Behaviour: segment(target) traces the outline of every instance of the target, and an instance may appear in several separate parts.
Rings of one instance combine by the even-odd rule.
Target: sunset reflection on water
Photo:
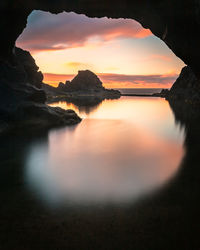
[[[160,188],[172,178],[176,173],[178,169],[184,153],[183,145],[184,135],[184,131],[175,125],[174,118],[169,106],[165,100],[153,98],[140,98],[124,97],[117,100],[106,100],[88,114],[71,103],[61,102],[52,104],[52,106],[59,106],[63,108],[71,108],[78,112],[80,116],[84,118],[80,124],[74,127],[68,127],[51,131],[48,138],[48,143],[40,143],[34,145],[30,148],[26,163],[26,170],[25,174],[28,181],[29,187],[37,192],[42,200],[46,200],[48,204],[59,206],[61,204],[68,202],[75,202],[81,204],[87,202],[97,203],[101,202],[116,203],[131,202]]]

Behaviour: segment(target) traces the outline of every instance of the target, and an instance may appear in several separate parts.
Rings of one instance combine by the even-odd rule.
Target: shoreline
[[[47,97],[47,104],[48,102],[50,103],[56,101],[63,101],[76,99],[76,100],[78,99],[82,100],[87,99],[85,100],[91,99],[95,99],[102,100],[102,101],[106,99],[117,99],[123,96],[142,97],[157,97],[164,98],[166,97],[162,96],[158,93],[157,94],[153,93],[155,94],[122,94],[118,97],[114,96],[106,97],[98,95],[81,95],[77,94],[70,95],[66,95],[58,96],[60,95],[55,96],[51,96]]]
[[[156,94],[121,94],[121,96],[131,96],[135,97],[133,96],[138,97],[162,97]]]

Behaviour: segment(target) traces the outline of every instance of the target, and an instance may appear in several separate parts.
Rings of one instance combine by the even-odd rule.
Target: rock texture
[[[16,126],[28,124],[30,125],[37,124],[41,128],[42,126],[49,127],[60,125],[69,124],[69,123],[74,124],[80,120],[74,112],[53,108],[48,107],[45,103],[46,99],[46,95],[42,88],[42,83],[43,77],[30,53],[19,48],[15,48],[16,54],[15,65],[6,62],[2,63],[1,61],[0,74],[0,117],[1,129],[7,127],[8,125],[15,124]]]

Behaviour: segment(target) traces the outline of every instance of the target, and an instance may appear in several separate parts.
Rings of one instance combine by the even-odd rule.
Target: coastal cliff
[[[200,105],[200,81],[193,72],[191,68],[189,66],[185,66],[181,71],[180,75],[179,76],[174,83],[170,89],[163,89],[160,93],[156,93],[152,95],[156,97],[161,97],[165,98],[171,102],[176,102],[180,104],[182,103],[182,104],[186,103],[192,105],[196,105],[194,106]]]
[[[173,100],[176,101],[182,101],[187,102],[191,104],[196,104],[194,105],[200,104],[200,82],[195,75],[189,66],[187,66],[183,68],[179,76],[175,82],[172,86],[170,90],[167,95],[167,99]]]

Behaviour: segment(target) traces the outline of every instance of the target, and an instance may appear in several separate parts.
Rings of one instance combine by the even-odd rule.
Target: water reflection
[[[119,100],[105,101],[95,110],[88,115],[78,126],[71,128],[67,128],[51,131],[48,137],[48,143],[36,144],[31,146],[27,155],[25,176],[32,191],[39,193],[41,199],[48,201],[49,204],[57,206],[69,202],[83,203],[88,202],[96,203],[103,202],[122,203],[136,200],[142,196],[152,192],[173,177],[177,170],[184,152],[182,145],[184,137],[183,132],[175,126],[172,114],[166,101],[159,99],[145,99],[123,98]]]
[[[99,129],[97,121],[110,124],[110,132],[108,144],[104,145],[101,153],[109,151],[109,145],[116,144],[116,148],[126,148],[125,134],[130,134],[129,128],[120,129],[121,125],[132,126],[133,136],[127,141],[129,146],[134,146],[133,157],[137,157],[137,146],[145,152],[140,157],[147,157],[149,161],[144,169],[151,176],[144,176],[140,168],[135,170],[135,176],[139,172],[139,180],[146,182],[147,177],[153,180],[152,175],[156,175],[159,181],[159,175],[164,176],[163,170],[167,172],[168,180],[163,177],[163,181],[160,185],[155,178],[157,192],[152,192],[151,198],[140,193],[142,200],[136,204],[131,195],[123,207],[117,200],[109,206],[105,203],[115,191],[108,193],[106,188],[118,179],[127,188],[119,174],[128,180],[126,172],[132,173],[133,169],[127,165],[123,157],[124,151],[121,155],[125,171],[121,168],[115,172],[114,166],[110,169],[110,164],[108,169],[99,170],[99,174],[106,177],[106,186],[104,194],[106,194],[97,206],[83,206],[84,203],[78,204],[74,203],[62,210],[58,209],[48,209],[50,205],[59,207],[68,194],[63,197],[62,194],[66,193],[66,182],[58,187],[56,180],[65,181],[65,172],[74,177],[73,168],[70,173],[69,162],[65,161],[68,170],[58,168],[58,173],[56,166],[46,166],[41,164],[47,162],[47,158],[59,162],[57,155],[62,156],[64,161],[69,148],[74,155],[68,155],[67,158],[76,158],[77,151],[76,146],[81,130],[81,125],[66,130],[62,129],[44,135],[31,137],[27,135],[26,131],[22,131],[21,136],[14,133],[0,139],[0,172],[0,197],[1,201],[0,212],[0,245],[2,249],[47,249],[51,250],[60,249],[133,249],[141,250],[145,249],[152,250],[158,249],[167,250],[187,249],[198,250],[200,245],[199,234],[200,217],[199,213],[200,207],[199,197],[200,191],[200,170],[199,166],[200,138],[200,113],[196,107],[192,109],[186,105],[174,103],[170,103],[175,116],[177,125],[174,124],[174,119],[167,102],[162,102],[159,108],[154,99],[150,103],[146,100],[135,99],[126,106],[121,99],[122,103],[127,109],[121,114],[118,107],[111,103],[102,103],[101,107],[105,105],[115,113],[109,116],[108,110],[103,120],[103,110],[98,109],[91,118],[85,119],[83,124],[90,126],[88,139],[82,135],[80,144],[83,148],[83,156],[91,146],[93,134],[100,142],[102,134],[98,134],[98,130],[93,131],[92,121],[95,121],[95,128]],[[153,159],[160,164],[152,173],[148,172],[148,166],[152,167],[148,151],[154,154],[155,158],[160,154],[169,158],[168,166],[162,167],[163,162]],[[185,152],[181,161],[182,152],[179,159],[180,165],[171,170],[170,166],[173,148],[177,154],[182,147],[183,139],[185,147]],[[37,171],[29,167],[25,168],[25,163],[31,162],[31,156]],[[76,181],[69,185],[72,191],[77,195]],[[112,131],[115,126],[118,133],[111,137]],[[124,140],[119,144],[117,139],[124,136]],[[52,189],[53,194],[47,194],[46,189]],[[166,152],[160,147],[169,146]],[[118,163],[111,154],[110,160]],[[97,141],[93,150],[99,149]],[[109,172],[115,176],[114,180],[110,177]],[[137,138],[145,138],[144,143]],[[153,143],[158,146],[151,149]],[[103,172],[108,172],[108,178]],[[136,108],[141,107],[140,113]],[[129,191],[133,188],[132,182]],[[124,187],[117,188],[123,191]],[[153,120],[149,121],[152,114]],[[93,171],[92,166],[88,171]],[[145,162],[142,158],[139,162]],[[131,176],[137,182],[136,177]],[[158,172],[160,166],[162,171]],[[100,159],[104,163],[105,159]],[[78,200],[80,196],[75,196]]]
[[[72,109],[81,115],[87,115],[94,111],[98,109],[98,107],[102,102],[103,100],[97,97],[84,98],[78,97],[79,98],[71,97],[66,97],[64,101],[60,101],[51,103],[48,103],[52,106],[57,106],[61,107],[65,109]]]

